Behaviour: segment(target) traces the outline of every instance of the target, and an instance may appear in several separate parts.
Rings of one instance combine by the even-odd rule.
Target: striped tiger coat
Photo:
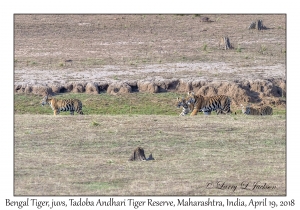
[[[193,111],[194,106],[193,108],[193,104],[188,104],[186,99],[184,98],[181,99],[177,98],[177,108],[180,108],[182,105],[183,109],[182,112],[178,115],[180,116],[184,116],[188,114],[192,109]],[[208,111],[199,110],[199,112],[203,112],[203,114],[208,115],[209,115],[212,113]]]
[[[268,106],[264,106],[260,107],[260,109],[261,115],[273,115],[273,111],[272,107]]]
[[[242,109],[242,113],[248,115],[272,115],[273,113],[273,109],[269,106],[261,106],[256,108],[252,107],[248,104],[246,107],[246,108],[241,104]]]
[[[75,111],[79,114],[83,115],[82,108],[82,103],[80,100],[76,99],[68,99],[60,100],[53,98],[48,98],[48,95],[44,97],[41,102],[42,106],[49,104],[52,109],[54,113],[54,115],[56,115],[60,113],[60,111],[70,111],[70,115],[74,115],[74,111]]]
[[[204,112],[208,112],[215,111],[218,113],[216,114],[224,113],[222,114],[232,113],[230,109],[230,105],[231,101],[229,97],[224,95],[220,95],[209,97],[205,97],[201,95],[196,95],[193,93],[188,93],[188,95],[187,100],[188,104],[193,104],[193,110],[191,114],[191,116],[195,115],[201,110]]]

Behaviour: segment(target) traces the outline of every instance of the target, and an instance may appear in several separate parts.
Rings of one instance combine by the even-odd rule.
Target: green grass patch
[[[167,93],[158,93],[154,94],[148,93],[134,93],[123,95],[118,95],[116,96],[105,93],[94,95],[83,93],[69,93],[59,94],[53,97],[60,99],[76,98],[82,101],[83,107],[82,108],[84,115],[156,115],[179,115],[183,109],[176,108],[177,101],[177,97],[183,97],[187,94],[182,94],[169,92]],[[43,106],[41,104],[42,97],[40,96],[29,94],[14,94],[14,110],[15,114],[40,114],[53,115],[53,111],[49,105]],[[280,108],[273,108],[273,115],[285,115],[287,110]],[[233,107],[231,111],[241,115],[241,110]],[[70,112],[60,112],[60,115],[70,115]],[[99,122],[91,122],[91,126],[98,126]],[[216,112],[212,112],[211,115],[216,115]]]
[[[86,185],[87,188],[91,190],[105,190],[113,188],[117,188],[116,184],[112,183],[104,182],[88,182]]]
[[[104,93],[96,95],[69,93],[55,95],[54,98],[61,99],[76,98],[82,101],[83,107],[83,113],[86,115],[92,115],[96,114],[107,115],[125,115],[137,114],[146,115],[178,115],[182,110],[176,108],[176,98],[184,95],[185,94],[171,93],[160,93],[156,94],[144,93],[131,93],[131,94],[115,96]],[[53,111],[49,105],[43,106],[40,104],[42,97],[35,95],[15,94],[14,99],[14,110],[15,114],[46,114],[53,115]],[[69,115],[69,112],[60,112],[60,115]],[[96,124],[92,122],[92,126],[96,126]]]
[[[82,101],[83,105],[83,111],[84,115],[156,115],[179,115],[183,109],[176,108],[177,98],[186,96],[186,94],[172,93],[172,92],[152,94],[150,93],[142,93],[138,92],[129,94],[116,96],[105,93],[94,95],[83,93],[80,94],[76,93],[69,93],[59,94],[53,97],[60,99],[76,98]],[[40,96],[29,94],[14,94],[14,110],[15,114],[40,114],[53,115],[53,111],[49,105],[43,106],[41,104],[42,97]],[[273,106],[273,115],[286,115],[286,109],[274,108]],[[241,110],[233,107],[231,111],[241,115]],[[91,122],[91,126],[97,126],[99,122]],[[60,112],[60,115],[69,115],[69,112]],[[211,115],[216,115],[216,112],[212,112]]]

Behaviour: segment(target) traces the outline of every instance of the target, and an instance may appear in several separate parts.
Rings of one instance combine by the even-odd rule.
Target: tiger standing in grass
[[[177,99],[177,108],[180,108],[182,106],[183,108],[182,112],[178,115],[180,116],[184,116],[186,115],[193,110],[194,106],[193,108],[193,104],[188,104],[186,99],[184,98],[179,99],[179,96]],[[203,112],[203,114],[208,115],[212,114],[210,113],[212,112],[207,112],[200,110],[199,111],[199,112]]]
[[[261,106],[257,108],[252,107],[248,104],[246,107],[246,108],[241,104],[242,109],[242,113],[248,115],[271,115],[273,114],[273,110],[272,107],[268,106]]]
[[[193,93],[188,92],[188,95],[187,100],[188,104],[192,104],[193,106],[193,110],[191,114],[191,116],[195,115],[201,110],[204,112],[208,112],[215,111],[218,113],[216,114],[224,113],[222,114],[232,113],[230,109],[230,105],[231,101],[229,97],[224,95],[220,95],[209,97],[205,97],[201,95],[196,95],[192,92]]]
[[[80,100],[76,99],[66,99],[60,100],[53,98],[48,98],[48,95],[46,95],[42,100],[41,102],[42,106],[49,104],[52,109],[54,113],[54,115],[58,115],[60,112],[61,111],[70,111],[70,115],[74,115],[74,111],[75,111],[79,114],[83,115],[82,108],[82,103]]]

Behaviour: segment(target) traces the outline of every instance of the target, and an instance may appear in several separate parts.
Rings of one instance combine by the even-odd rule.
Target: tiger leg
[[[79,108],[76,112],[81,115],[83,115],[83,111],[80,109]]]
[[[74,115],[74,111],[72,111],[74,110],[70,111],[70,115]]]
[[[194,108],[194,109],[190,116],[192,116],[197,115],[197,114],[199,110],[196,108]]]
[[[59,111],[55,109],[54,111],[54,115],[58,115],[59,113]]]

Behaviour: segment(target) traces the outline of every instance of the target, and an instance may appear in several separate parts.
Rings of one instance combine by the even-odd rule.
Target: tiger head
[[[41,101],[41,105],[43,106],[49,104],[48,100],[49,102],[48,95],[46,95],[46,97],[45,95]]]
[[[188,95],[186,99],[188,105],[194,105],[196,101],[194,92],[188,92]]]
[[[185,98],[181,98],[177,97],[177,103],[176,107],[179,108],[182,106],[182,107],[187,108],[188,108],[188,104]]]
[[[242,108],[242,113],[248,115],[250,114],[250,104],[249,104],[245,107],[242,105],[244,104],[240,104],[240,105]]]

